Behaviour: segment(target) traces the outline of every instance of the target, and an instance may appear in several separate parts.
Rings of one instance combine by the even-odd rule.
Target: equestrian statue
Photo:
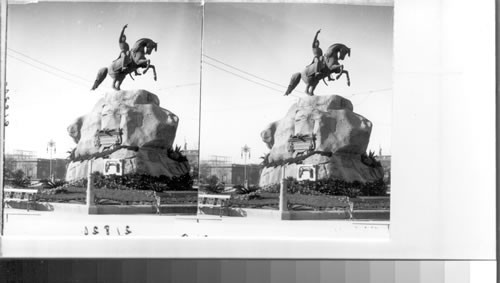
[[[140,68],[144,68],[142,74],[146,74],[149,69],[153,69],[154,79],[156,82],[157,78],[155,66],[150,64],[150,60],[146,59],[145,55],[151,55],[152,51],[157,51],[157,43],[150,39],[146,38],[139,39],[130,50],[130,48],[126,41],[126,37],[124,33],[127,26],[126,24],[122,30],[119,39],[119,46],[121,51],[119,57],[113,61],[109,67],[101,68],[98,72],[97,77],[91,89],[94,90],[102,83],[108,74],[113,79],[112,86],[115,90],[120,90],[120,86],[128,73],[133,81],[132,73],[137,76],[141,74],[136,71]]]
[[[321,80],[327,85],[325,79],[326,77],[330,81],[338,80],[345,73],[347,80],[347,85],[350,86],[350,79],[348,71],[344,69],[343,65],[339,63],[339,60],[344,60],[346,55],[350,57],[351,50],[343,44],[337,43],[330,46],[324,54],[319,45],[318,35],[321,30],[318,30],[313,40],[312,49],[314,57],[310,65],[306,66],[302,72],[293,74],[286,92],[285,95],[289,95],[294,90],[301,80],[306,84],[306,94],[313,96],[316,87]],[[336,78],[332,78],[332,74],[337,74]]]

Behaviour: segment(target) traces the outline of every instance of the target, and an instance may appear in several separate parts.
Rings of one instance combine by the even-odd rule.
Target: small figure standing
[[[323,64],[323,52],[321,48],[319,47],[320,43],[318,39],[317,39],[321,29],[320,29],[316,32],[312,45],[312,51],[314,56],[313,60],[311,64],[312,64],[316,63],[315,75],[319,75]]]

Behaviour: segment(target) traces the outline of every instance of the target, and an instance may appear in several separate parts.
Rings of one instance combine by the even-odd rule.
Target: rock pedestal
[[[106,159],[118,159],[122,161],[124,174],[137,173],[155,176],[165,175],[170,177],[182,175],[189,172],[189,165],[187,161],[175,161],[167,151],[172,148],[175,137],[179,119],[175,114],[159,106],[160,102],[157,96],[145,90],[129,90],[127,91],[113,91],[105,94],[95,105],[88,114],[78,118],[68,127],[68,132],[77,145],[72,155],[72,160],[69,164],[66,177],[66,181],[78,180],[86,177],[88,163],[91,159],[93,171],[103,172]]]
[[[317,178],[321,179],[330,177],[350,182],[354,181],[369,182],[383,178],[383,168],[370,166],[362,162],[361,155],[366,153],[372,128],[372,123],[362,116],[353,112],[353,105],[349,100],[337,95],[329,96],[313,96],[302,98],[290,107],[284,118],[269,125],[260,135],[270,150],[266,161],[267,165],[261,173],[260,186],[280,183],[282,164],[301,156],[306,157],[300,163],[315,165],[317,170]],[[297,178],[297,164],[292,162],[286,165],[285,176]],[[298,142],[302,140],[309,142],[310,148],[302,151]]]

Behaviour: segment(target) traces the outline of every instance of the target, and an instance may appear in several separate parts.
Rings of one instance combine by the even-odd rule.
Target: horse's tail
[[[98,86],[103,82],[106,77],[108,73],[108,69],[106,68],[101,68],[98,72],[96,79],[92,88],[90,89],[93,90],[97,89]]]
[[[301,73],[296,73],[294,74],[293,74],[290,80],[290,82],[286,92],[285,95],[289,95],[296,87],[299,83],[301,78]]]

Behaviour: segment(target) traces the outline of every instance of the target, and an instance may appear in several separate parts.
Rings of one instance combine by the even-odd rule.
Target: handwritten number
[[[109,236],[111,233],[111,226],[109,225],[104,225],[103,227],[106,232],[106,236],[107,234]],[[131,234],[132,233],[131,229],[129,225],[128,224],[125,228],[125,235]],[[97,226],[93,226],[93,230],[92,234],[95,235],[99,234],[99,227]],[[84,226],[84,235],[89,235],[89,230],[87,226]],[[121,235],[121,233],[119,227],[116,227],[117,234],[120,235]]]

